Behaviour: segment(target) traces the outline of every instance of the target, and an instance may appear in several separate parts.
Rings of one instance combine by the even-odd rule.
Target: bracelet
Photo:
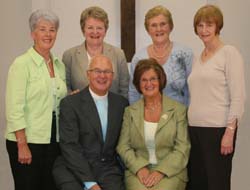
[[[16,139],[18,144],[21,144],[26,143],[26,137],[22,138],[18,138]]]
[[[226,127],[231,130],[233,132],[234,132],[236,128],[235,128],[231,126]]]

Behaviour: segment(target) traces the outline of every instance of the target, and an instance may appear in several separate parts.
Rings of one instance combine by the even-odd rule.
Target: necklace
[[[204,57],[206,57],[214,55],[223,45],[222,41],[221,43],[220,41],[214,48],[210,49],[209,49],[205,47],[202,53]]]
[[[48,71],[50,76],[53,77],[54,77],[53,66],[53,64],[51,64],[51,60],[50,57],[47,61],[45,60]]]
[[[161,107],[161,103],[159,102],[156,104],[146,105],[145,103],[145,109],[152,113],[154,113],[157,109]]]
[[[172,47],[172,42],[170,42],[167,44],[162,48],[163,52],[164,53],[160,54],[158,52],[159,50],[155,47],[157,46],[151,45],[149,48],[149,53],[152,58],[154,58],[161,64],[165,63],[166,60],[169,55],[170,51]]]

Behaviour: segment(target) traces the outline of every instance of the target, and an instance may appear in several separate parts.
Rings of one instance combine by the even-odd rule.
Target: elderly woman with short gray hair
[[[34,44],[28,51],[15,59],[9,70],[7,82],[6,99],[6,108],[7,126],[5,135],[6,139],[6,144],[15,185],[15,190],[56,190],[51,171],[54,161],[60,152],[58,141],[58,117],[60,100],[65,96],[67,91],[65,81],[65,68],[61,61],[50,52],[54,44],[59,26],[59,18],[53,13],[46,10],[37,10],[32,13],[29,20],[31,34]]]

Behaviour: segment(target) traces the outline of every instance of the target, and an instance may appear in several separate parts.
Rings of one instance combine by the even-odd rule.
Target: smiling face
[[[111,61],[105,56],[101,55],[97,55],[99,56],[94,57],[91,62],[89,66],[89,70],[87,71],[87,75],[89,82],[89,86],[93,92],[100,96],[101,96],[105,95],[108,91],[112,84],[113,76],[113,70]]]
[[[84,37],[85,35],[86,42],[90,45],[102,45],[104,38],[106,34],[106,30],[105,27],[104,22],[98,19],[97,19],[90,17],[87,20],[86,18],[85,25],[83,31]]]
[[[45,52],[49,52],[50,50],[53,46],[56,39],[57,32],[55,24],[52,23],[46,20],[41,19],[36,25],[35,29],[31,32],[32,39],[34,40],[34,48],[40,53]]]
[[[157,76],[157,73],[152,69],[150,69],[146,71],[141,75],[140,82],[140,89],[142,93],[145,98],[149,97],[150,98],[157,96],[160,94],[160,89],[159,76]]]
[[[164,43],[169,40],[169,36],[171,32],[171,28],[167,19],[164,15],[160,14],[160,15],[153,17],[152,18],[148,20],[148,34],[150,35],[153,42],[154,43]]]
[[[204,43],[208,43],[212,42],[215,38],[217,38],[218,35],[216,33],[216,23],[214,22],[208,22],[202,21],[198,23],[196,27],[197,34],[199,37],[203,42]]]

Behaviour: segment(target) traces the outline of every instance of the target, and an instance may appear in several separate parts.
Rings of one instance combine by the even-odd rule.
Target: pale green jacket
[[[53,99],[51,81],[48,70],[43,57],[32,48],[30,48],[26,53],[16,58],[13,64],[10,66],[7,80],[6,99],[6,110],[7,126],[5,136],[7,140],[16,141],[15,134],[16,131],[24,128],[28,143],[32,143],[45,144],[50,143],[53,106]],[[65,70],[64,65],[57,57],[52,56],[54,67],[56,86],[56,105],[57,107],[56,112],[57,116],[59,112],[59,104],[61,99],[66,96],[67,90],[65,80]],[[57,135],[57,141],[59,138]],[[58,127],[58,120],[57,125]]]
[[[175,176],[184,181],[188,181],[186,168],[189,157],[190,144],[187,127],[187,123],[186,110],[185,106],[163,95],[163,111],[156,130],[155,139],[156,156],[158,163],[154,169],[163,173],[170,178]],[[118,145],[117,150],[129,172],[135,175],[139,169],[150,164],[149,161],[149,154],[145,144],[144,131],[144,100],[141,99],[125,109],[124,120]]]

